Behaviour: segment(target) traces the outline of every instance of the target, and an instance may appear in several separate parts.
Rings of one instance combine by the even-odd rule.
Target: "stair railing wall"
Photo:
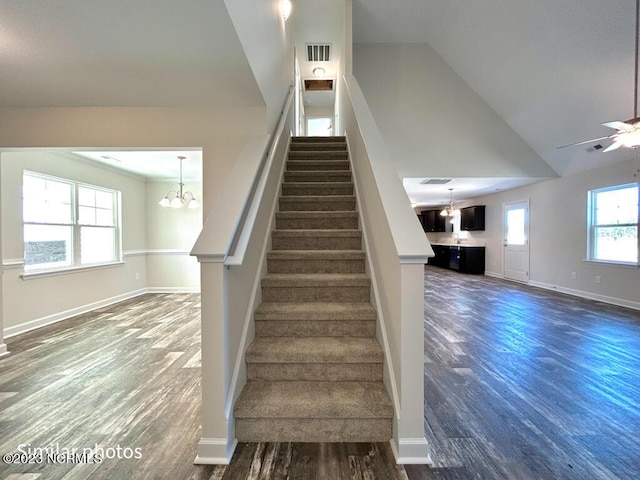
[[[391,158],[387,152],[380,133],[358,84],[353,75],[345,75],[342,86],[344,94],[340,112],[350,153],[364,240],[366,244],[369,274],[372,280],[372,299],[378,310],[378,338],[385,351],[385,383],[395,406],[394,433],[391,445],[398,463],[430,463],[424,431],[423,304],[424,289],[423,284],[424,265],[433,252],[416,217]]]
[[[244,148],[217,199],[191,252],[201,264],[201,297],[202,421],[202,432],[195,463],[206,464],[228,464],[236,445],[232,407],[246,380],[244,352],[253,338],[253,311],[261,301],[260,282],[266,271],[266,253],[270,244],[270,235],[294,120],[292,88],[287,97],[278,126],[273,135],[257,135],[249,138]]]

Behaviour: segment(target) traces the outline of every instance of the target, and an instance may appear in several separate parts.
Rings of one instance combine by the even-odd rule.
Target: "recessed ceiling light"
[[[321,67],[317,67],[313,69],[313,74],[317,77],[321,77],[325,75],[325,69]]]

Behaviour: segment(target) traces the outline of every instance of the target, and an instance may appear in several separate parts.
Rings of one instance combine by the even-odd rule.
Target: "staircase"
[[[389,441],[392,435],[393,408],[383,382],[383,352],[375,337],[376,313],[370,302],[370,280],[365,273],[365,260],[347,151],[344,137],[295,137],[291,143],[275,230],[272,234],[272,250],[267,254],[268,272],[262,281],[262,303],[255,312],[255,339],[246,352],[247,382],[235,405],[236,436],[239,441],[250,442],[294,441],[299,442],[370,442]]]

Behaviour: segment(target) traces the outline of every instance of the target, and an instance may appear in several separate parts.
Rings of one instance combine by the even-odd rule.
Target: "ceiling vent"
[[[330,44],[306,44],[307,52],[307,61],[312,62],[330,62]]]
[[[425,179],[419,183],[422,185],[442,185],[448,183],[452,181],[452,179]]]

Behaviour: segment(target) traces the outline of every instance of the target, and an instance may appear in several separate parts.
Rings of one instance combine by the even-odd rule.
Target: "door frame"
[[[531,280],[530,269],[530,230],[530,216],[531,210],[529,198],[520,200],[504,202],[502,206],[502,276],[506,280],[529,284]],[[526,239],[525,243],[526,247],[526,255],[527,267],[526,280],[520,280],[506,277],[506,258],[507,238],[506,211],[509,206],[517,205],[518,204],[526,204],[525,227],[525,235]]]
[[[306,115],[305,118],[305,135],[308,135],[308,120],[313,119],[329,119],[331,123],[330,131],[330,135],[327,136],[334,136],[334,122],[335,120],[333,116],[327,115]]]

